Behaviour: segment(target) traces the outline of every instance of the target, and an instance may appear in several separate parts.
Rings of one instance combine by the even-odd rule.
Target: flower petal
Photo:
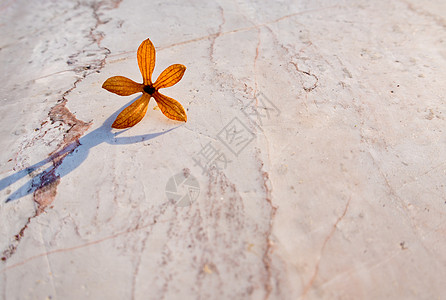
[[[121,129],[131,127],[135,125],[140,122],[146,113],[151,96],[143,92],[143,95],[129,106],[124,109],[118,116],[112,125],[112,128]]]
[[[179,64],[175,64],[170,66],[161,73],[156,81],[153,85],[156,89],[164,88],[172,86],[178,82],[180,81],[183,76],[186,69],[187,68],[183,65]]]
[[[165,116],[171,119],[186,122],[187,120],[187,116],[185,111],[181,104],[175,100],[171,98],[161,94],[157,91],[152,95],[154,97],[160,109]]]
[[[135,82],[130,79],[127,78],[122,76],[115,76],[110,78],[109,78],[103,83],[102,88],[103,88],[111,92],[122,96],[126,96],[131,95],[138,92],[142,92],[143,90],[143,85]]]
[[[154,69],[155,63],[155,57],[156,55],[155,48],[150,40],[151,39],[147,39],[142,42],[138,49],[137,53],[137,57],[138,63],[143,79],[144,85],[152,84],[151,77]]]

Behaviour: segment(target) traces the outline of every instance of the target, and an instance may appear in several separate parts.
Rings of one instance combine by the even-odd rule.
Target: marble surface
[[[446,271],[446,140],[445,133],[446,5],[444,1],[344,1],[310,0],[273,2],[239,0],[227,1],[49,1],[7,0],[0,2],[0,92],[0,176],[0,299],[445,299]],[[168,66],[178,62],[188,67],[182,81],[163,92],[183,104],[189,117],[186,124],[166,119],[152,100],[146,118],[130,130],[112,130],[110,126],[119,111],[137,96],[119,97],[100,88],[108,77],[119,75],[142,81],[136,61],[137,46],[149,36],[158,51],[154,77]]]

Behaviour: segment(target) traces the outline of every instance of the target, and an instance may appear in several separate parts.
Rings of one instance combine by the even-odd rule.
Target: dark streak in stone
[[[63,139],[59,144],[57,149],[49,155],[54,166],[51,169],[40,174],[32,183],[33,199],[37,206],[35,214],[28,218],[26,223],[14,237],[14,242],[10,244],[2,254],[1,260],[6,262],[16,251],[21,240],[32,219],[40,215],[54,200],[57,193],[57,187],[60,182],[60,176],[56,175],[56,171],[68,154],[73,152],[80,145],[79,138],[87,131],[91,124],[77,119],[74,114],[70,112],[66,105],[67,101],[66,96],[72,92],[77,86],[88,74],[84,73],[82,77],[74,82],[73,87],[63,93],[62,97],[57,101],[58,103],[50,109],[48,116],[52,123],[60,122],[71,127],[64,135]],[[104,51],[104,58],[99,60],[99,64],[95,65],[87,65],[80,68],[84,70],[92,70],[92,73],[98,71],[104,67],[106,58],[110,52],[107,48],[99,46],[103,37],[102,34],[95,35],[94,32],[102,23],[97,11],[106,3],[102,1],[98,3],[90,6],[93,11],[93,16],[96,21],[95,25],[91,28],[88,37],[92,42],[97,44],[98,48]],[[122,0],[115,0],[109,9],[117,8]],[[56,154],[69,146],[71,151],[67,151],[60,155]],[[75,59],[83,50],[69,57]],[[42,126],[47,122],[45,121],[40,125]]]
[[[271,183],[269,176],[267,172],[262,169],[264,164],[260,157],[260,149],[257,149],[256,156],[257,160],[259,164],[259,172],[261,175],[261,181],[262,185],[265,195],[265,200],[271,208],[268,230],[265,235],[266,237],[266,247],[262,259],[267,275],[265,282],[265,286],[266,294],[264,299],[268,299],[271,293],[273,288],[270,282],[273,280],[272,267],[272,260],[271,255],[273,250],[272,248],[273,244],[271,240],[273,222],[276,212],[277,208],[273,205],[271,192],[272,188],[270,187]]]

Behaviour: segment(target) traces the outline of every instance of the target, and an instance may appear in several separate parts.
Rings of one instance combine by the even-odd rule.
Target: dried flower
[[[155,83],[152,83],[151,77],[154,69],[156,52],[152,43],[148,38],[139,45],[137,53],[138,64],[143,78],[143,84],[137,83],[123,76],[115,76],[106,80],[102,86],[104,89],[122,96],[127,96],[139,92],[143,92],[142,96],[121,112],[112,125],[113,128],[122,129],[131,127],[140,122],[146,113],[150,98],[153,97],[161,111],[165,116],[171,119],[186,122],[187,120],[186,112],[180,103],[173,99],[158,92],[159,88],[164,88],[172,86],[180,81],[186,69],[185,65],[177,64],[171,65],[161,73]]]

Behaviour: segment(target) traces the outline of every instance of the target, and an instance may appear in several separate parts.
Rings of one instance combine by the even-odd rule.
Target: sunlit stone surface
[[[280,2],[248,1],[45,1],[6,0],[0,3],[0,118],[0,257],[0,299],[440,299],[445,297],[446,260],[446,186],[445,87],[446,77],[446,5],[444,1],[284,1]],[[120,97],[100,88],[108,77],[120,75],[142,82],[135,55],[139,44],[149,36],[158,51],[154,77],[171,64],[180,63],[188,67],[182,81],[162,92],[180,102],[188,112],[187,124],[166,119],[152,98],[146,117],[136,127],[121,131],[109,128],[118,113],[139,95]]]

